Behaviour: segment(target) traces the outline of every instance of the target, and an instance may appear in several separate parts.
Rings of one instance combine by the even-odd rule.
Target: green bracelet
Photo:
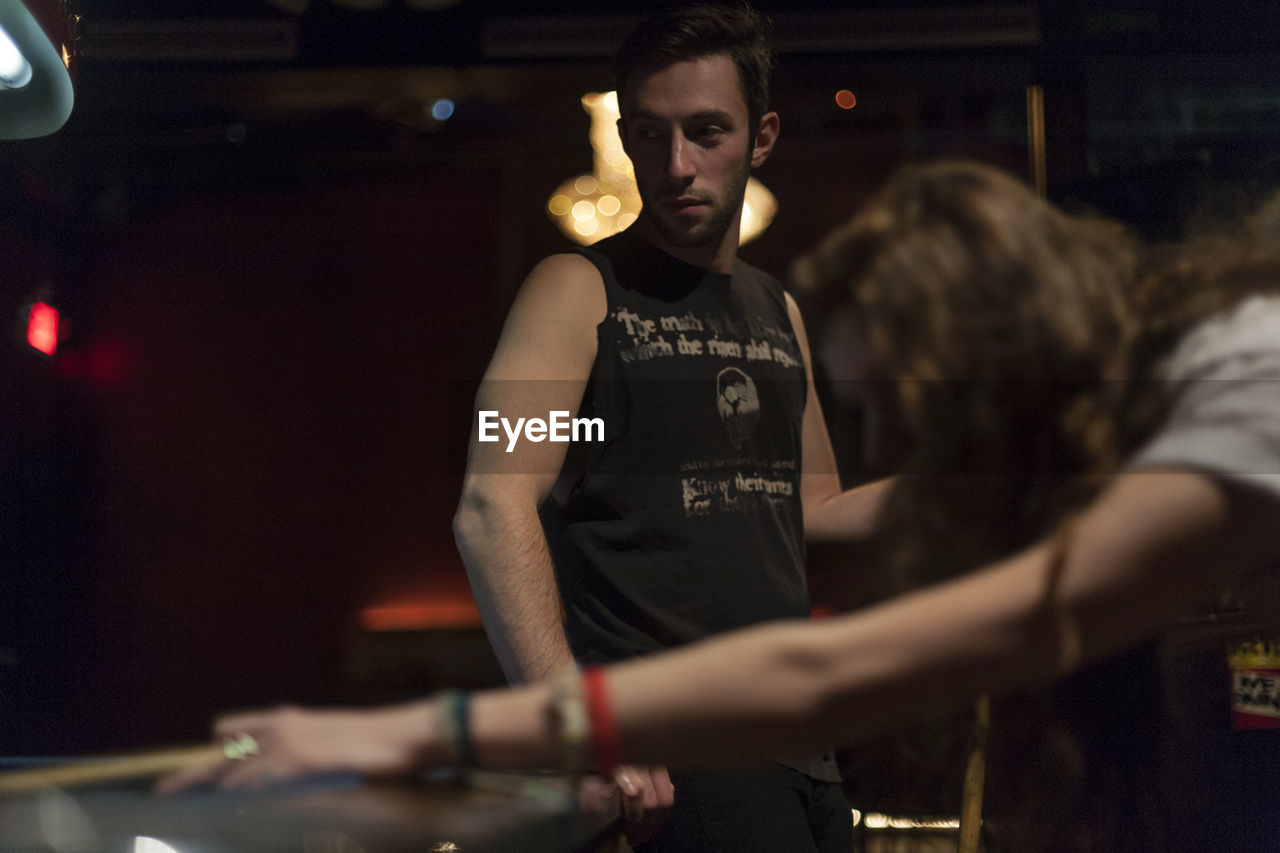
[[[447,739],[450,746],[453,763],[460,771],[474,766],[474,750],[470,733],[469,716],[470,694],[466,691],[451,689],[442,692],[439,697],[445,712],[444,717]]]

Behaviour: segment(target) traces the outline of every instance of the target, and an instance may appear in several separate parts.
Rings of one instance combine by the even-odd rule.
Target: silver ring
[[[260,753],[258,744],[254,738],[247,733],[241,733],[236,736],[224,738],[223,745],[224,756],[229,760],[244,760]]]

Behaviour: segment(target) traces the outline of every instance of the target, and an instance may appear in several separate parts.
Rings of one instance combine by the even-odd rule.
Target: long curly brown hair
[[[870,400],[901,433],[900,474],[885,506],[881,527],[889,594],[969,571],[1060,530],[1163,418],[1166,402],[1160,385],[1145,380],[1158,356],[1197,318],[1222,305],[1222,297],[1203,295],[1204,265],[1183,269],[1185,297],[1167,272],[1138,284],[1138,249],[1123,228],[1111,222],[1066,215],[996,168],[972,163],[934,163],[902,170],[848,222],[798,263],[792,272],[822,316],[850,309],[864,338]],[[1003,850],[1176,850],[1159,815],[1166,813],[1156,769],[1161,726],[1150,710],[1160,690],[1154,654],[1149,646],[1089,668],[1047,690],[1002,698],[993,708],[988,817]],[[959,768],[968,720],[928,726],[875,747],[878,755],[916,756],[916,770],[931,763]],[[959,773],[941,773],[944,799],[958,805]]]
[[[898,477],[881,519],[888,594],[958,575],[1069,527],[1069,520],[1162,422],[1169,403],[1157,366],[1179,339],[1201,321],[1257,293],[1280,293],[1280,194],[1236,236],[1186,244],[1140,279],[1137,247],[1114,223],[1066,215],[999,170],[973,163],[939,163],[907,168],[793,270],[820,316],[852,311],[861,336],[867,394],[883,420],[898,426]],[[992,711],[987,819],[989,848],[1017,851],[1175,851],[1187,846],[1177,815],[1192,813],[1194,780],[1175,780],[1176,768],[1161,759],[1167,733],[1155,647],[1148,645],[1086,668],[1044,690],[999,698]],[[871,748],[880,759],[914,756],[912,770],[939,782],[933,807],[956,808],[967,719],[931,725]]]
[[[1068,217],[1007,174],[982,164],[946,162],[907,168],[795,268],[796,277],[821,293],[831,311],[842,305],[855,313],[871,354],[868,382],[883,418],[899,425],[906,451],[895,467],[902,473],[885,513],[886,524],[903,528],[889,532],[898,587],[913,586],[955,574],[1039,538],[1094,490],[1090,476],[1113,472],[1124,450],[1117,434],[1117,408],[1125,398],[1127,352],[1138,324],[1131,307],[1136,251],[1123,229],[1113,223]]]

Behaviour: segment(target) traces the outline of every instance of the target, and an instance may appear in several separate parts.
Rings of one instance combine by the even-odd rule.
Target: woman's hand
[[[436,702],[424,701],[370,710],[308,710],[292,707],[220,717],[214,727],[215,738],[227,745],[224,761],[173,773],[161,779],[155,790],[166,794],[210,783],[221,789],[258,789],[303,777],[343,773],[385,777],[404,775],[427,766],[448,763],[448,749],[441,709]]]

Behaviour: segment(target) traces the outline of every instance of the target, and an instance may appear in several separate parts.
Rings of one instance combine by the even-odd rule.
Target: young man
[[[767,160],[779,133],[779,118],[767,109],[771,65],[767,21],[746,7],[694,6],[657,14],[640,24],[615,56],[624,147],[632,161],[644,209],[632,229],[580,251],[548,257],[532,270],[515,299],[475,406],[507,420],[577,416],[603,421],[604,440],[573,448],[555,441],[474,441],[454,529],[492,644],[511,682],[545,680],[574,665],[628,659],[755,623],[809,616],[803,537],[828,533],[846,538],[868,528],[878,486],[841,494],[834,458],[811,378],[807,343],[797,308],[776,280],[736,258],[743,198],[750,171]],[[834,764],[828,756],[731,775],[676,774],[673,811],[660,830],[653,849],[849,850],[851,821]],[[625,768],[617,775],[632,820],[670,805],[673,796],[665,768]],[[640,839],[653,827],[640,825],[631,837]]]

